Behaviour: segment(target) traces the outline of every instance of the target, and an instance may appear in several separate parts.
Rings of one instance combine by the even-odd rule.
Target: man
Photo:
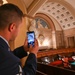
[[[38,50],[38,44],[37,40],[35,40],[35,44],[34,47],[30,46],[30,48],[28,48],[27,41],[26,39],[24,46],[22,46],[16,49],[12,52],[10,50],[9,42],[15,40],[15,39],[17,36],[19,32],[19,30],[21,26],[23,17],[23,13],[22,12],[16,5],[8,3],[9,4],[5,4],[1,6],[0,7],[0,75],[35,75],[36,73],[36,67],[37,69],[36,61],[36,57]],[[29,51],[31,53],[29,54],[24,67],[22,69],[20,63],[20,59],[25,56],[27,56],[27,52],[25,51]]]

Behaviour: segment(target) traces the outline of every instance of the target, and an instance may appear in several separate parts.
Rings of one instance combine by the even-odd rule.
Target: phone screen
[[[30,31],[32,32],[27,32],[28,42],[28,46],[29,48],[31,44],[34,48],[34,44],[35,36],[34,31]]]

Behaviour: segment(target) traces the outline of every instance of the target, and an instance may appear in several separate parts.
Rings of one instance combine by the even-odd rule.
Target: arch
[[[49,25],[48,27],[50,28],[48,30],[47,29],[44,29],[45,32],[43,33],[43,29],[38,30],[41,31],[41,33],[44,36],[44,40],[49,40],[49,41],[44,41],[42,42],[43,45],[41,45],[41,46],[39,45],[41,48],[45,48],[45,47],[49,49],[50,48],[56,49],[56,37],[55,36],[56,36],[55,30],[56,31],[56,29],[52,20],[50,17],[43,13],[37,13],[35,14],[35,18],[34,19],[36,20],[38,18],[44,20]],[[37,38],[39,40],[39,44],[42,40],[39,39],[39,37]],[[49,43],[49,45],[47,45],[46,43]],[[46,45],[43,44],[45,42]],[[42,30],[42,31],[41,30]]]
[[[50,17],[43,13],[38,13],[36,14],[35,15],[35,19],[39,17],[40,18],[44,19],[48,24],[52,31],[55,31],[55,27],[53,22]]]
[[[41,13],[46,13],[52,16],[54,19],[56,19],[58,22],[63,30],[70,29],[70,28],[74,28],[75,27],[75,17],[73,16],[74,15],[74,12],[72,6],[70,4],[65,1],[60,1],[58,0],[56,1],[56,0],[51,0],[47,2],[37,11],[37,14],[38,12],[41,12]],[[73,11],[73,13],[71,11]],[[68,6],[70,6],[68,7]],[[68,6],[67,6],[68,5]],[[71,8],[72,8],[72,9]],[[54,25],[55,25],[55,24]],[[55,27],[56,27],[56,26]]]

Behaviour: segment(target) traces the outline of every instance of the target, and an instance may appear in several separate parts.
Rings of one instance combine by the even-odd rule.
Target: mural
[[[35,18],[35,19],[31,21],[31,23],[29,27],[29,31],[34,31],[35,33],[36,38],[38,39],[39,45],[40,47],[44,46],[42,47],[48,47],[48,46],[50,42],[49,41],[50,36],[51,38],[50,33],[51,30],[48,24],[44,19],[40,18]],[[48,35],[48,33],[49,33],[49,34]],[[46,42],[47,42],[47,43],[46,44]]]
[[[45,28],[49,29],[49,27],[45,20],[44,20],[40,18],[36,18],[35,21],[36,19],[36,27],[39,28]]]

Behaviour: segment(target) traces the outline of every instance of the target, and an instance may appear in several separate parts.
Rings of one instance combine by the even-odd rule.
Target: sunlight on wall
[[[46,39],[44,40],[42,45],[45,46],[49,46],[50,44],[50,39]]]
[[[46,39],[42,41],[42,42],[41,44],[39,40],[38,39],[39,45],[39,47],[42,49],[49,49],[51,46],[51,40],[47,38]]]

